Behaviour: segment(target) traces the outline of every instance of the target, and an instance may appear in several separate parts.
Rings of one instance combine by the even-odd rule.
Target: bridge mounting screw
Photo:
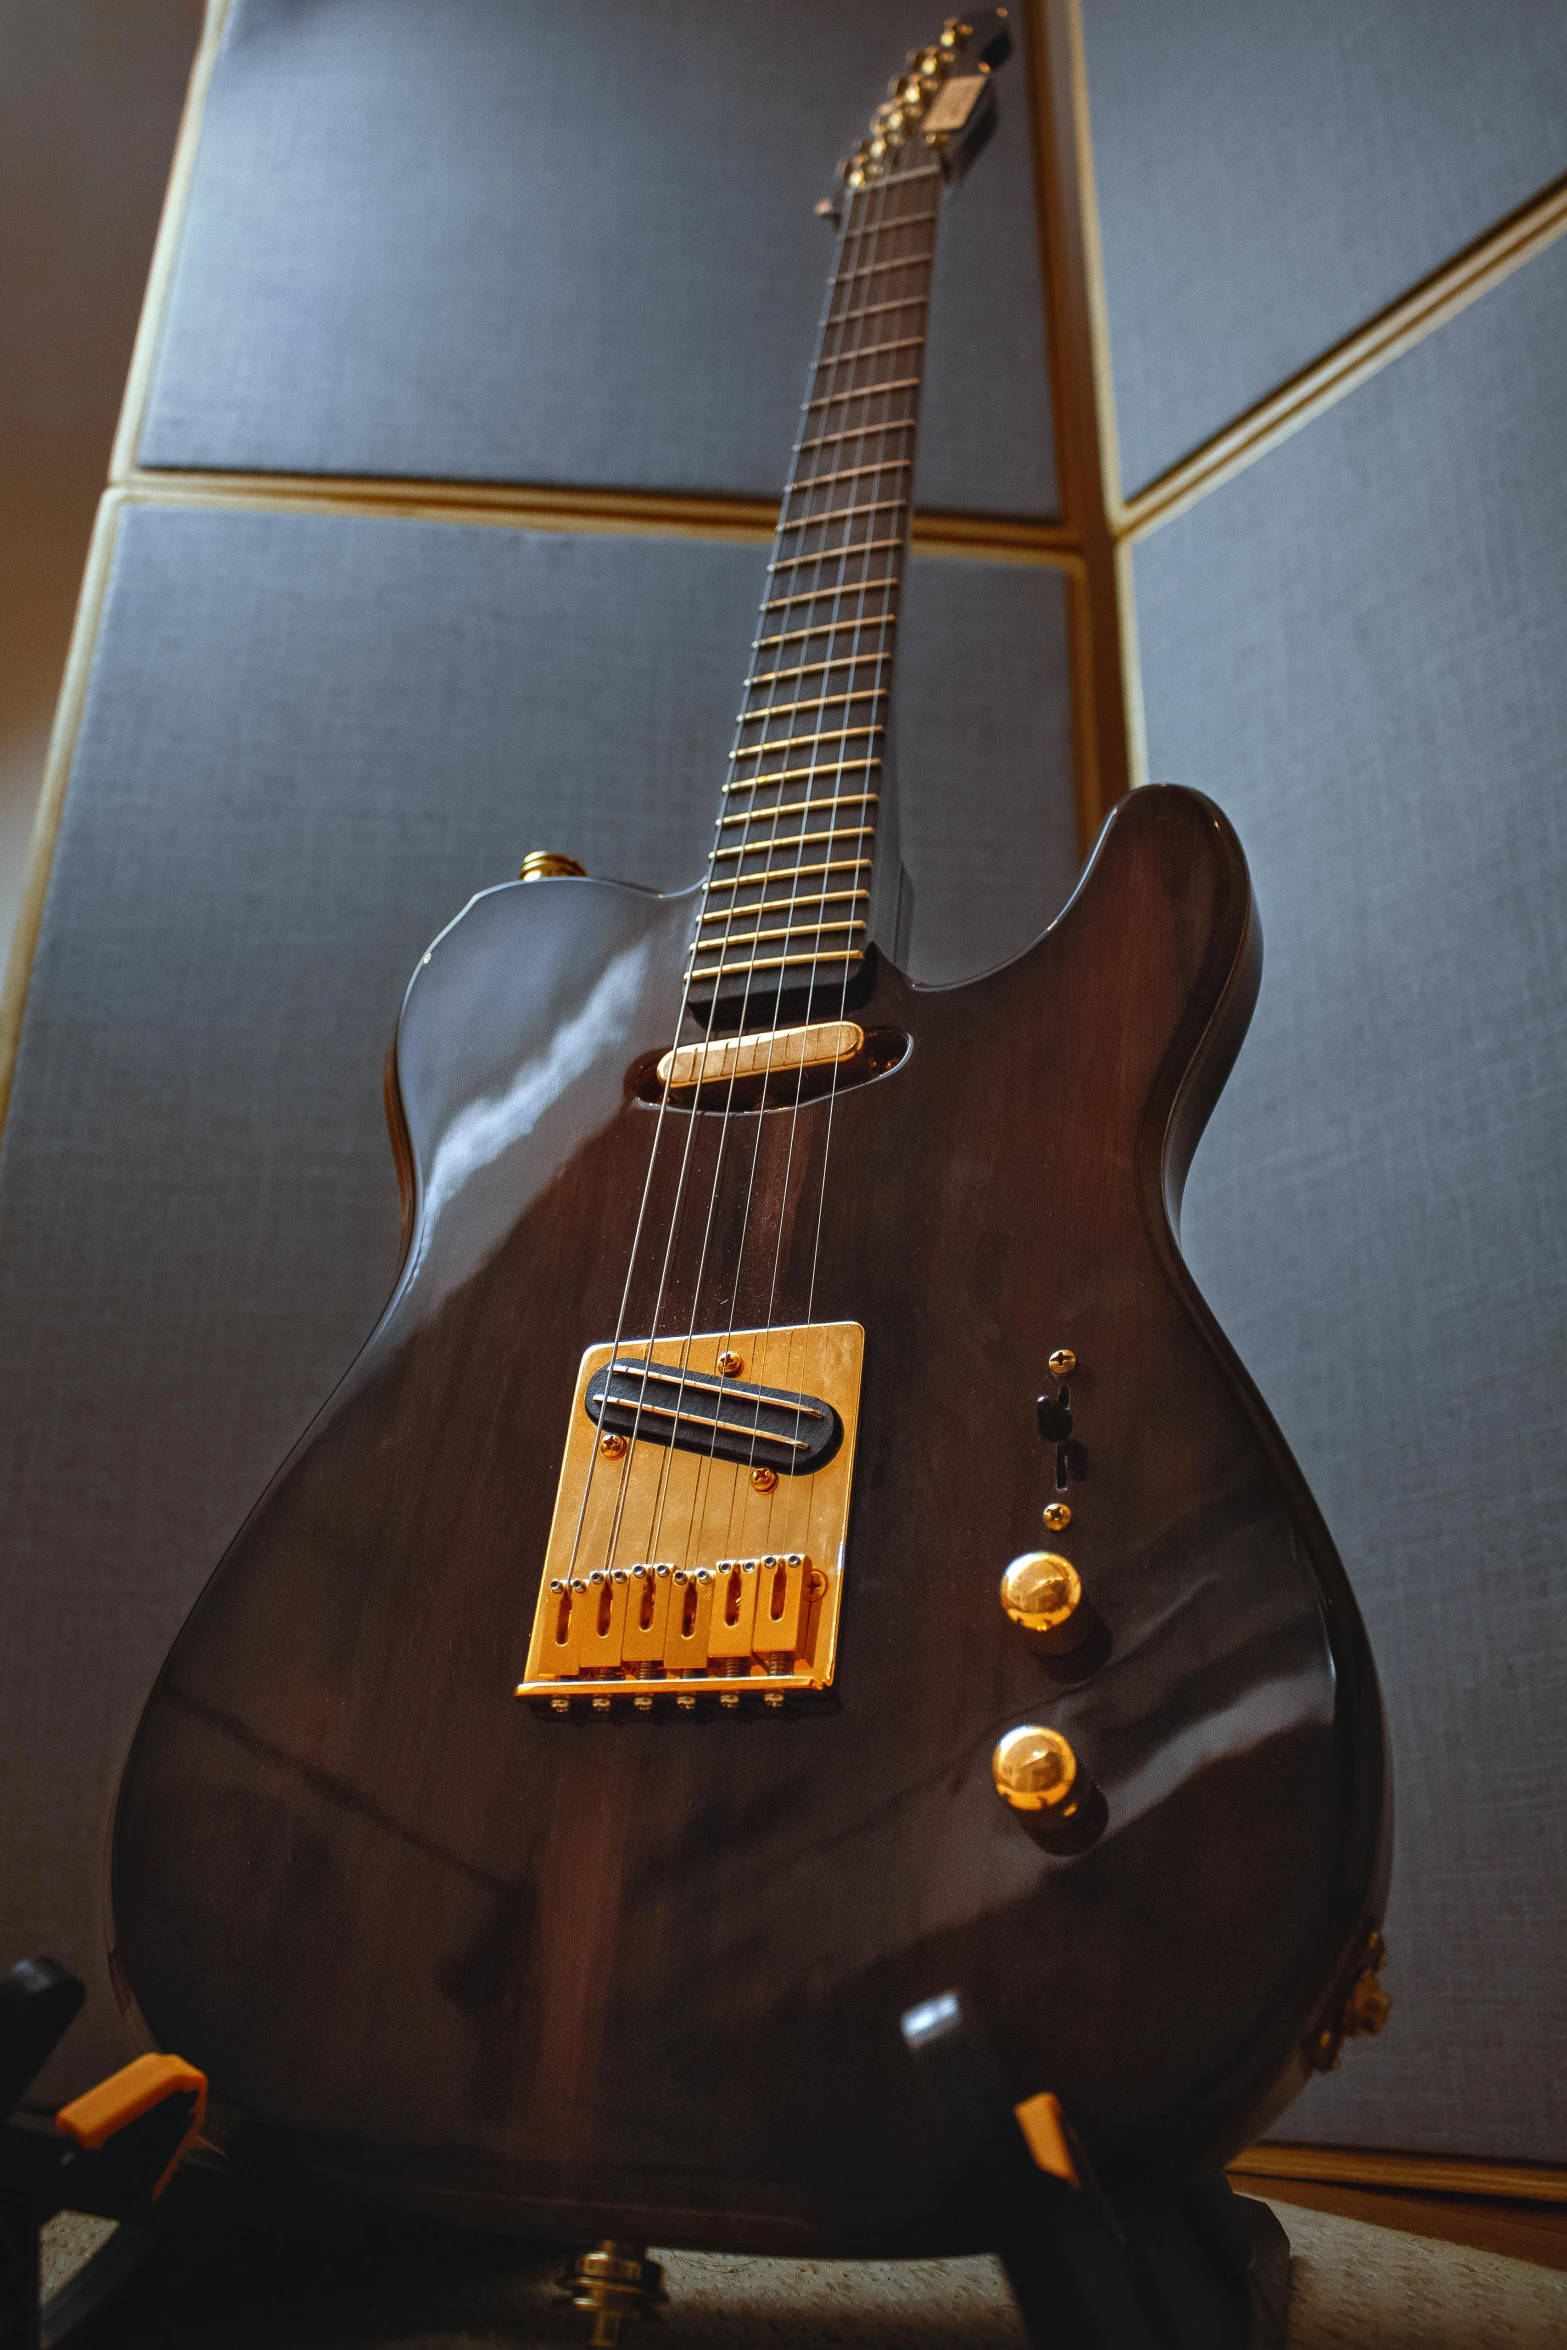
[[[1077,1366],[1077,1359],[1074,1352],[1067,1348],[1059,1348],[1052,1352],[1048,1359],[1048,1367],[1051,1373],[1058,1378],[1066,1378],[1074,1372]]]

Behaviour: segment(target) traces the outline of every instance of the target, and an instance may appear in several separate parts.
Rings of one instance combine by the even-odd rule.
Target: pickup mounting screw
[[[601,1437],[599,1448],[604,1457],[611,1459],[618,1459],[624,1456],[627,1450],[627,1441],[624,1436],[614,1432],[608,1432]]]
[[[1073,1350],[1062,1348],[1052,1352],[1048,1359],[1048,1369],[1058,1378],[1068,1378],[1077,1368],[1077,1359]]]
[[[1068,1503],[1061,1501],[1054,1501],[1046,1505],[1042,1513],[1044,1526],[1052,1532],[1063,1532],[1070,1524],[1072,1519],[1072,1510]]]
[[[769,1467],[759,1466],[750,1471],[750,1482],[754,1490],[760,1493],[770,1493],[775,1489],[778,1481],[776,1472]]]

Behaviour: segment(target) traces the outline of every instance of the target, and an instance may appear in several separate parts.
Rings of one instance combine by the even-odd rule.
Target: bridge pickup
[[[857,1323],[839,1322],[725,1330],[589,1346],[581,1359],[567,1417],[560,1478],[519,1697],[555,1715],[626,1714],[768,1711],[827,1689],[834,1681],[865,1334]]]
[[[812,1474],[832,1458],[842,1440],[842,1422],[833,1407],[820,1397],[702,1373],[693,1368],[638,1359],[606,1365],[590,1377],[584,1396],[584,1410],[604,1432],[796,1476]]]

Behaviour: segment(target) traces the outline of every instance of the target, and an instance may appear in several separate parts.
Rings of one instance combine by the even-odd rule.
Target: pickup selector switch
[[[1036,1406],[1039,1434],[1046,1443],[1062,1444],[1071,1436],[1073,1429],[1073,1417],[1064,1394],[1056,1397],[1039,1396]]]

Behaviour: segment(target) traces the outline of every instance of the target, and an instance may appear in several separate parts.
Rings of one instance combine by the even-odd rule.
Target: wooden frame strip
[[[0,1130],[3,1134],[43,910],[110,572],[123,498],[111,490],[99,501],[30,838],[25,877],[0,993]]]
[[[1264,2141],[1251,2146],[1226,2167],[1231,2178],[1296,2180],[1473,2197],[1484,2197],[1567,2205],[1567,2168],[1335,2146]]]
[[[113,485],[140,503],[372,515],[572,532],[661,536],[770,545],[775,534],[780,506],[776,500],[657,492],[386,478],[228,473],[134,467]],[[912,544],[915,554],[1071,568],[1081,561],[1075,542],[1060,523],[927,510],[913,515]]]
[[[1567,233],[1567,179],[1567,174],[1220,432],[1130,500],[1115,499],[1112,522],[1118,537],[1140,538],[1181,513],[1319,415]]]

